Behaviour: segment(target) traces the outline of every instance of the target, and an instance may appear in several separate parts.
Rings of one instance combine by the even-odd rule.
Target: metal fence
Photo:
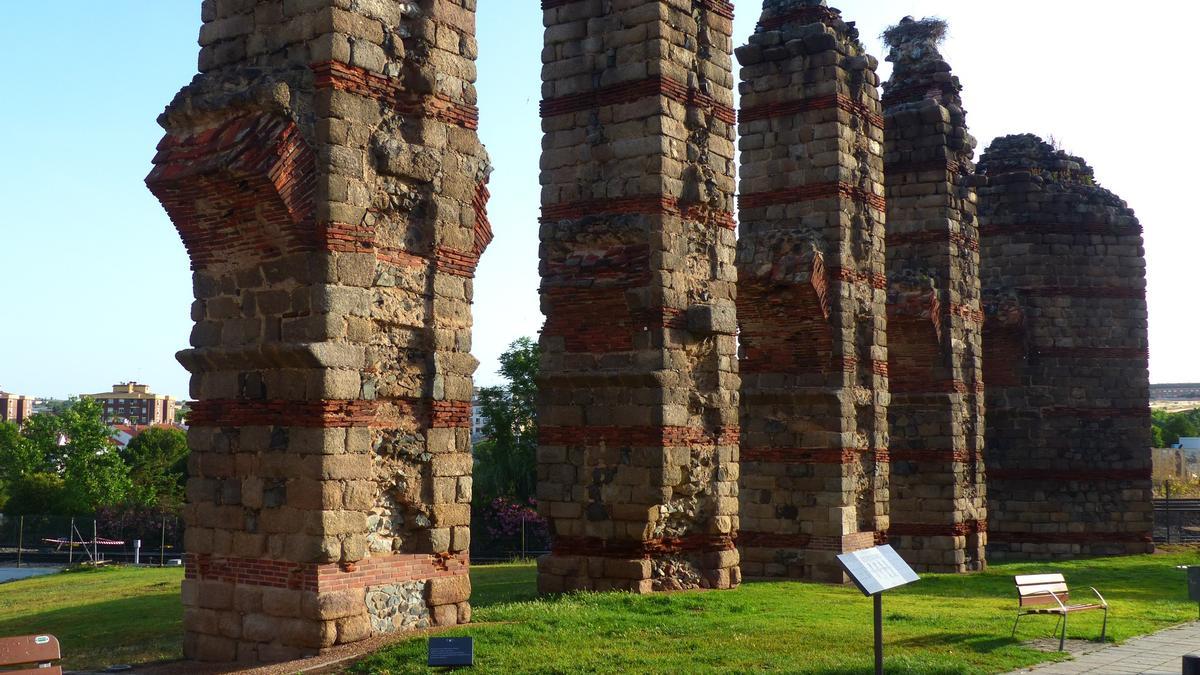
[[[174,515],[143,514],[132,517],[127,514],[75,516],[15,515],[0,514],[0,566],[60,565],[97,561],[166,565],[182,556],[182,521]]]
[[[1200,543],[1200,499],[1192,498],[1178,499],[1168,498],[1154,500],[1154,540],[1159,543]]]

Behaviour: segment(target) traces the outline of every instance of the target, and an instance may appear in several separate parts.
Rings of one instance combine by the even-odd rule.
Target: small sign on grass
[[[474,651],[472,637],[450,638],[429,638],[428,647],[428,667],[460,667],[473,666]]]

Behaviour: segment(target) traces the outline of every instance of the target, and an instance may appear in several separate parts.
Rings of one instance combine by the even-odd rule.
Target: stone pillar
[[[740,362],[743,377],[740,502],[743,529],[739,537],[744,572],[750,576],[795,577],[827,581],[845,580],[835,554],[873,546],[888,527],[886,287],[884,250],[883,121],[878,93],[877,60],[864,53],[855,28],[821,0],[766,0],[756,33],[737,51],[742,67],[740,226],[738,247]]]
[[[1151,456],[1145,263],[1140,224],[1127,204],[1095,182],[1093,170],[1080,158],[1063,153],[1032,134],[997,138],[980,159],[978,171],[989,183],[980,189],[981,263],[985,306],[984,377],[987,387],[987,429],[990,559],[1058,558],[1152,552]]]
[[[146,183],[168,211],[191,257],[195,288],[193,345],[178,358],[192,372],[191,457],[186,511],[185,654],[194,659],[259,661],[289,658],[385,633],[470,620],[468,562],[471,479],[469,409],[475,360],[470,356],[472,277],[478,257],[491,237],[484,210],[488,161],[476,135],[474,0],[377,1],[351,4],[336,0],[232,2],[203,1],[199,73],[159,119],[166,132]]]
[[[930,572],[966,572],[984,568],[987,523],[983,453],[984,404],[978,231],[973,157],[975,140],[967,131],[960,84],[937,49],[947,25],[937,19],[912,20],[911,16],[884,33],[894,70],[883,97],[886,127],[888,349],[891,402],[888,410],[891,460],[889,541],[916,570]]]
[[[734,166],[731,54],[732,7],[722,0],[543,0],[545,31],[542,114],[543,124],[541,250],[542,358],[539,412],[538,495],[553,530],[553,552],[538,562],[541,592],[618,589],[642,592],[688,588],[729,588],[740,583],[738,555],[732,541],[737,528],[737,391],[733,196]]]

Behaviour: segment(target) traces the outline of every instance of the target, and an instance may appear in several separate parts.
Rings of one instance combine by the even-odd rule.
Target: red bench
[[[62,669],[57,663],[61,658],[61,650],[59,642],[53,635],[31,635],[15,637],[0,638],[0,672],[4,675],[62,675]],[[3,668],[16,666],[22,668],[17,670],[7,670]]]
[[[1075,612],[1095,610],[1103,610],[1104,616],[1100,641],[1104,641],[1106,630],[1108,605],[1102,595],[1094,588],[1089,587],[1099,601],[1093,602],[1070,604],[1069,590],[1062,574],[1041,574],[1037,575],[1020,575],[1013,577],[1018,592],[1019,604],[1017,614],[1012,633],[1014,638],[1020,617],[1029,614],[1056,614],[1062,625],[1060,639],[1059,652],[1064,649],[1068,615]],[[1055,633],[1058,626],[1056,622]]]

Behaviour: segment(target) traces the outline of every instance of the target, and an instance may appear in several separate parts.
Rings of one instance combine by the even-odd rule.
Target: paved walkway
[[[1195,622],[1142,637],[1131,639],[1118,646],[1111,646],[1081,655],[1070,661],[1050,664],[1016,672],[1043,675],[1075,675],[1083,673],[1102,673],[1116,675],[1136,674],[1157,675],[1179,675],[1182,670],[1182,656],[1189,654],[1200,654],[1200,622]]]

